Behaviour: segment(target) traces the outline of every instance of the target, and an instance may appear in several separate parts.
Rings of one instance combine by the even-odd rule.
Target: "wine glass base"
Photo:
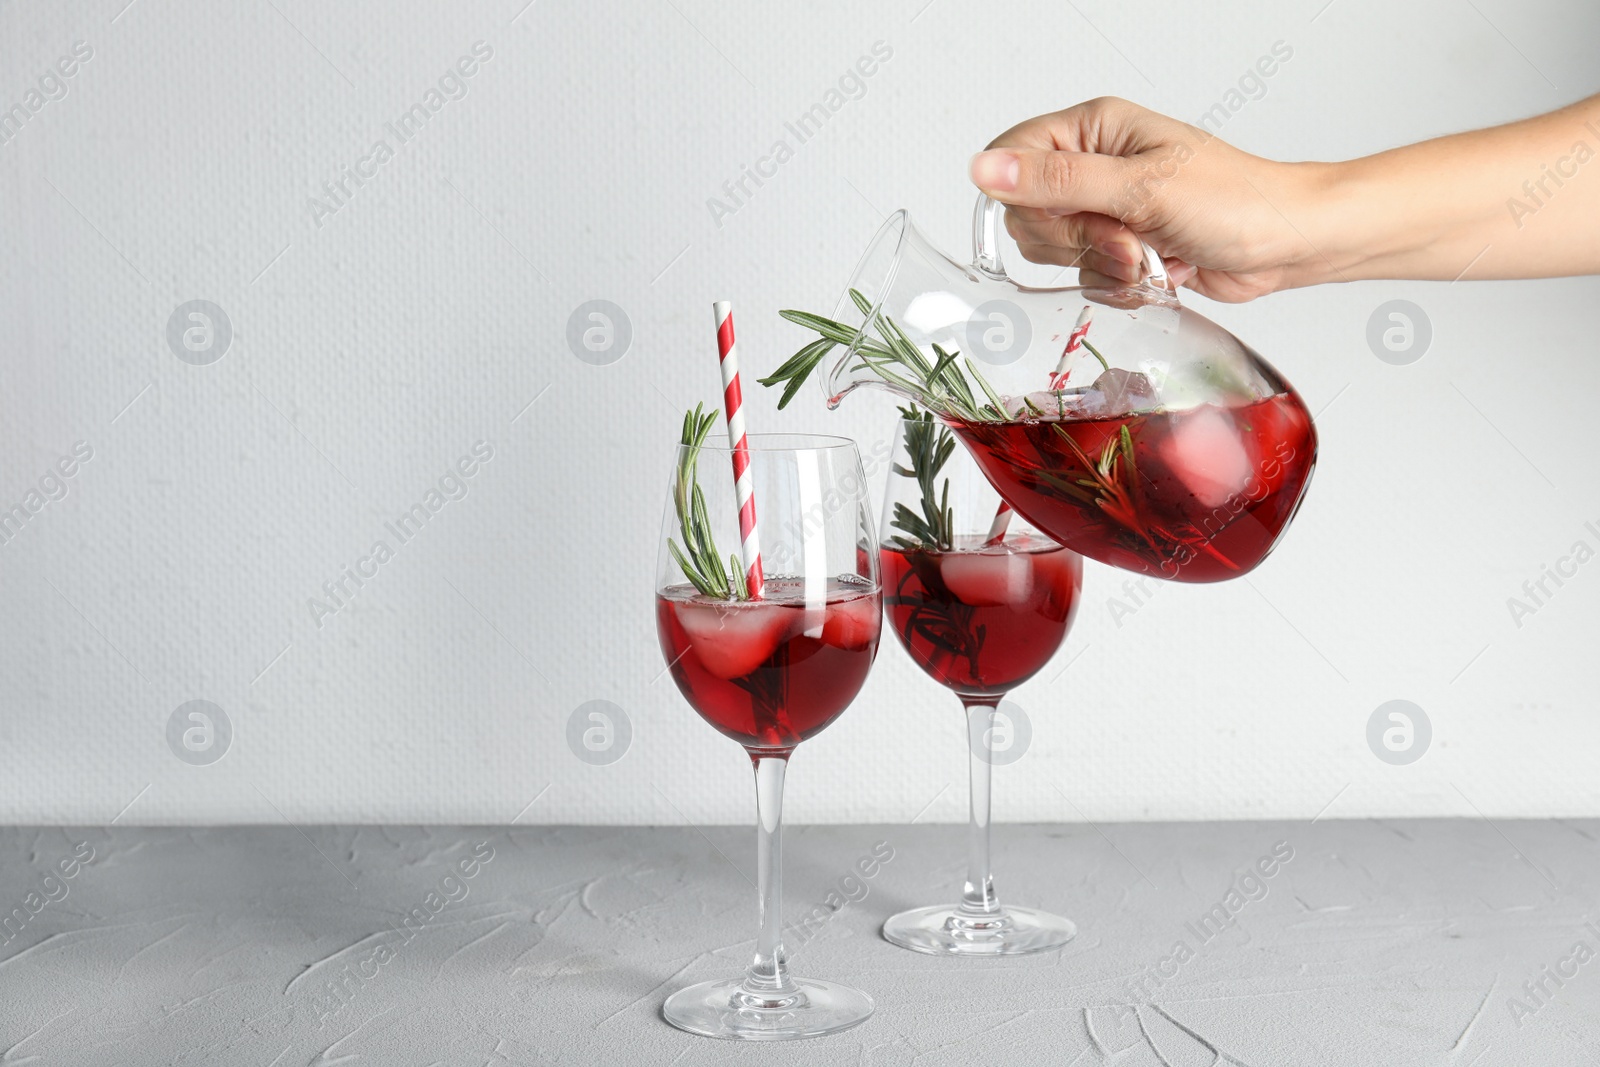
[[[671,1024],[690,1033],[720,1039],[767,1041],[816,1037],[847,1030],[865,1021],[873,1013],[874,1003],[866,993],[847,986],[822,981],[793,978],[794,994],[777,1004],[761,1004],[744,995],[741,979],[706,982],[683,988],[666,999],[662,1015]]]
[[[1069,919],[1033,909],[1007,906],[994,921],[976,922],[948,906],[930,906],[902,912],[887,919],[882,930],[883,938],[900,947],[925,954],[967,956],[1014,956],[1044,952],[1064,946],[1076,936],[1076,926]]]

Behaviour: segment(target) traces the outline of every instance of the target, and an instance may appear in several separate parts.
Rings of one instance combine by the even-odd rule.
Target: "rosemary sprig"
[[[864,317],[870,317],[869,328],[854,351],[859,361],[851,370],[868,369],[889,385],[909,395],[922,397],[967,422],[1007,421],[1008,417],[1003,403],[969,358],[961,361],[988,402],[980,404],[971,384],[956,363],[960,354],[935,344],[932,363],[896,322],[881,313],[874,315],[871,302],[858,290],[850,290],[851,299]],[[810,312],[783,310],[782,317],[820,335],[819,339],[807,344],[769,376],[758,380],[765,386],[784,385],[778,407],[783,409],[835,346],[856,344],[857,331],[849,326]]]
[[[1110,367],[1109,363],[1093,344],[1089,342],[1088,337],[1082,337],[1079,342],[1085,348],[1099,361],[1104,371],[1109,371]]]
[[[935,482],[956,447],[954,437],[930,412],[920,411],[914,405],[899,409],[906,423],[904,434],[910,467],[894,464],[894,474],[916,480],[920,493],[921,516],[904,503],[896,502],[891,527],[904,531],[904,535],[893,535],[891,539],[903,549],[950,550],[953,546],[953,511],[949,504],[949,479],[945,477],[941,490],[936,491]]]
[[[749,599],[750,595],[742,568],[736,555],[729,555],[730,570],[724,570],[721,554],[715,544],[710,519],[697,476],[697,462],[706,438],[717,423],[717,411],[706,412],[702,403],[691,412],[686,412],[680,439],[681,447],[673,498],[683,543],[682,547],[669,536],[668,549],[684,574],[701,594],[722,599]]]

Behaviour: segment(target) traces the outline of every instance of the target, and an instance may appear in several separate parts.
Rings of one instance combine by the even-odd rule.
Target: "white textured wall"
[[[1294,55],[1222,128],[1241,147],[1287,158],[1338,158],[1542,110],[1600,89],[1600,9],[1582,0],[1244,3],[1193,6],[951,0],[773,5],[693,0],[361,3],[35,0],[0,4],[0,106],[17,104],[81,40],[93,53],[0,151],[0,502],[20,502],[80,440],[94,452],[0,552],[0,819],[150,822],[389,820],[509,821],[546,822],[745,821],[751,800],[742,754],[697,719],[660,671],[650,600],[663,480],[682,407],[717,395],[709,301],[732,298],[750,370],[770,369],[800,338],[775,309],[827,306],[883,213],[901,205],[953,251],[967,239],[967,156],[1015,120],[1098,94],[1119,94],[1193,120],[1280,40]],[[1002,819],[1293,817],[1327,814],[1600,814],[1594,653],[1600,562],[1591,562],[1517,628],[1506,600],[1580,538],[1600,549],[1595,279],[1542,283],[1356,284],[1206,311],[1274,359],[1319,411],[1323,462],[1291,537],[1249,582],[1162,589],[1133,615],[1112,619],[1122,575],[1090,565],[1084,612],[1053,673],[1016,694],[1033,721],[1032,750],[998,777]],[[965,758],[954,703],[889,644],[857,705],[795,760],[789,815],[799,821],[962,818]],[[706,203],[881,40],[893,55],[739,210],[717,220]],[[1433,321],[1433,348],[1411,367],[1380,363],[1364,341],[1368,315],[1394,297],[1416,301]],[[1367,750],[1367,717],[1393,697],[1425,708],[1435,737],[1421,762],[1392,768]],[[591,367],[567,350],[567,316],[592,298],[625,308],[634,337],[620,363]],[[889,402],[864,398],[831,415],[811,396],[780,417],[759,393],[750,412],[756,426],[883,436]],[[580,763],[565,743],[568,714],[595,698],[627,710],[633,747],[609,767]],[[223,707],[234,728],[229,752],[211,766],[185,766],[167,747],[168,717],[195,698]],[[235,331],[228,354],[206,367],[180,362],[166,343],[168,316],[194,298],[220,305]],[[401,546],[384,528],[483,441],[493,450],[416,538]],[[481,40],[493,53],[407,142],[386,129]],[[351,603],[316,625],[306,601],[382,539],[395,551]],[[337,204],[322,187],[358,165],[374,175]]]

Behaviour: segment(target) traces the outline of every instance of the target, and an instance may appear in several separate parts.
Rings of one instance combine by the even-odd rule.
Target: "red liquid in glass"
[[[693,708],[717,729],[749,749],[769,754],[788,750],[824,729],[852,701],[867,677],[881,633],[880,594],[863,583],[836,580],[829,584],[826,601],[807,607],[803,581],[771,577],[765,582],[762,600],[727,601],[704,597],[687,584],[670,588],[657,595],[658,637],[676,683]]]
[[[1019,538],[986,548],[983,537],[958,538],[955,550],[941,551],[885,545],[881,550],[885,605],[891,626],[916,663],[929,675],[961,695],[1002,695],[1035,674],[1059,648],[1077,610],[1082,574],[1081,557],[1042,537]]]
[[[1034,526],[1078,553],[1114,566],[1183,582],[1213,582],[1245,574],[1265,559],[1297,508],[1316,463],[1317,437],[1309,415],[1298,395],[1291,391],[1232,408],[1205,404],[1188,410],[1101,418],[994,423],[950,422],[997,491]]]

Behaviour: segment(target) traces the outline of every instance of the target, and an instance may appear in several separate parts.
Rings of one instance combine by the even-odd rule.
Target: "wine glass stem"
[[[782,854],[781,830],[782,800],[787,756],[752,756],[757,793],[758,885],[760,926],[755,955],[747,971],[742,987],[743,996],[755,1006],[780,1006],[794,995],[795,988],[787,973],[785,952],[781,942]]]
[[[992,763],[988,757],[989,734],[993,727],[994,712],[1001,698],[962,696],[967,719],[970,772],[970,813],[968,843],[968,871],[959,913],[963,917],[981,921],[998,917],[1003,913],[994,891],[990,854],[991,788]]]

